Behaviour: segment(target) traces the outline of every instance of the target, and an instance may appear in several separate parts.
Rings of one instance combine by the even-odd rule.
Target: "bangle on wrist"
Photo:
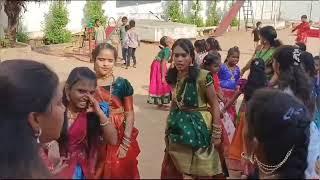
[[[128,147],[126,147],[122,144],[120,144],[120,147],[125,150],[128,151]]]
[[[103,123],[100,123],[100,126],[104,127],[105,126],[112,123],[110,122],[112,121],[107,120]]]

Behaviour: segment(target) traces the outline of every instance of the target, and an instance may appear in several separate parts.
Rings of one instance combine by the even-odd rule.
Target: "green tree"
[[[93,1],[94,0],[89,0],[88,2],[87,0],[83,10],[84,12],[84,18],[82,19],[82,23],[88,25],[86,24],[90,23],[94,24],[97,19],[101,22],[102,25],[106,25],[107,20],[107,16],[104,15],[104,11],[105,12],[102,8],[102,6],[105,2],[106,1],[101,1],[97,0]]]
[[[184,20],[183,14],[182,11],[181,5],[179,0],[174,0],[166,2],[168,3],[168,7],[166,9],[165,13],[167,17],[171,19],[171,21],[176,22],[183,22]]]
[[[72,32],[68,31],[66,27],[69,21],[68,15],[69,15],[65,2],[59,1],[56,1],[52,2],[49,8],[49,11],[46,15],[45,13],[44,32],[45,38],[48,44],[56,44],[70,42],[71,40],[71,33]]]
[[[199,1],[200,0],[195,0],[197,1],[193,1],[191,9],[191,13],[187,18],[185,22],[186,23],[190,24],[194,24],[198,27],[203,27],[204,25],[204,21],[200,14],[200,12],[202,9],[201,5]]]
[[[221,19],[222,18],[218,15],[217,10],[217,2],[219,1],[215,0],[214,0],[211,5],[210,10],[209,8],[209,13],[208,17],[206,21],[206,26],[217,26],[219,23]]]

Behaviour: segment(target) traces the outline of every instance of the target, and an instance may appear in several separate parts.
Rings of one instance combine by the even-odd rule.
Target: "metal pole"
[[[271,13],[271,20],[273,20],[274,6],[274,1],[272,0],[271,3],[272,3],[272,7],[270,8],[272,8]]]
[[[309,16],[309,20],[313,19],[312,18],[312,14],[313,4],[313,0],[311,0],[310,9]]]
[[[264,0],[262,0],[262,4],[261,13],[261,20],[263,20],[263,14],[264,4]]]
[[[279,5],[278,14],[278,20],[280,20],[281,16],[281,1],[279,1]]]

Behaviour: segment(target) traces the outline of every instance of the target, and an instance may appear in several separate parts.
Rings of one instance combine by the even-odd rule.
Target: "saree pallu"
[[[224,88],[221,88],[223,95],[227,100],[228,101],[230,101],[233,97],[236,92],[236,90],[232,90]],[[235,123],[236,117],[237,116],[236,109],[236,105],[237,101],[235,101],[227,110],[227,111],[230,115],[234,123]]]
[[[103,147],[100,151],[99,163],[100,163],[97,167],[97,172],[101,173],[101,178],[106,179],[139,179],[140,177],[138,169],[138,162],[137,157],[140,153],[140,149],[137,141],[138,131],[139,130],[133,127],[130,146],[128,149],[126,157],[121,159],[117,156],[124,136],[125,124],[125,112],[133,111],[133,103],[132,96],[128,97],[118,97],[122,94],[121,91],[115,88],[120,88],[125,82],[119,82],[120,80],[116,80],[114,87],[114,94],[112,95],[111,110],[111,118],[117,130],[118,134],[118,145],[107,145]],[[110,99],[110,92],[103,87],[100,87],[95,96],[98,101],[106,101]]]

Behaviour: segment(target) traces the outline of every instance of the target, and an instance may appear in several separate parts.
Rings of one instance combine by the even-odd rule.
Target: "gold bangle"
[[[103,123],[99,123],[101,124],[99,125],[103,127],[111,123],[111,121],[107,120],[107,121]]]
[[[130,142],[123,141],[122,143],[128,147],[130,146]]]

